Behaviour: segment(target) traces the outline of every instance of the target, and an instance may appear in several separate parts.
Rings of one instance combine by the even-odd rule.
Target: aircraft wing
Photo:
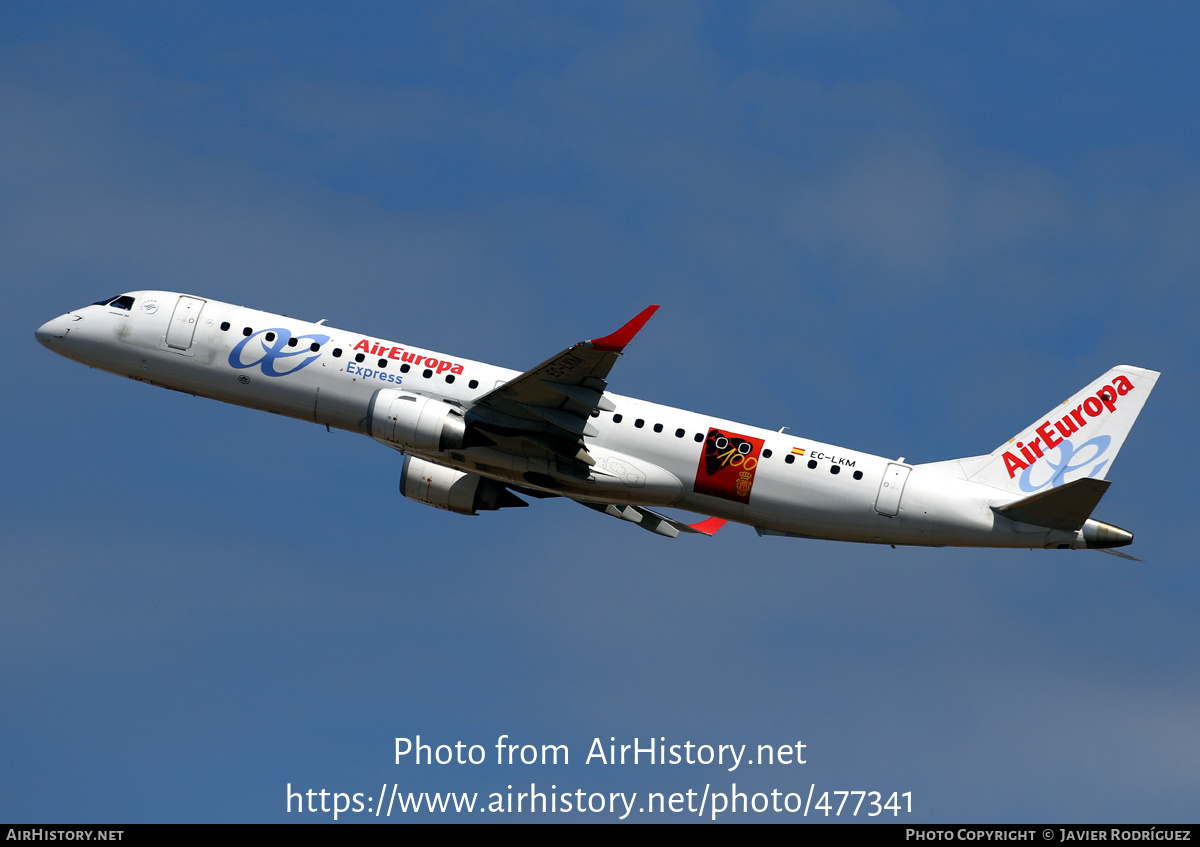
[[[688,524],[641,506],[598,503],[582,500],[575,500],[580,504],[607,515],[631,522],[649,531],[672,538],[676,537],[682,532],[712,536],[728,521],[712,517],[698,523]]]
[[[512,454],[554,460],[560,472],[585,478],[594,461],[586,450],[583,437],[598,434],[588,419],[600,411],[610,411],[615,407],[602,395],[607,387],[606,378],[624,348],[657,310],[657,304],[648,307],[617,331],[601,338],[580,342],[479,398],[469,411],[476,429],[500,449]]]

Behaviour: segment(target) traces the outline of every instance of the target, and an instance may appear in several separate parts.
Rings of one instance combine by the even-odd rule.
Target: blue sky
[[[1,593],[0,818],[62,822],[285,821],[285,785],[375,794],[381,784],[485,793],[531,782],[592,791],[678,791],[736,781],[742,789],[913,791],[915,821],[1195,821],[1200,752],[1193,485],[1200,258],[1200,142],[1194,50],[1200,16],[1189,4],[911,4],[885,3],[149,4],[5,3],[0,9],[0,254],[13,343],[5,372],[4,589]],[[650,302],[663,305],[611,374],[615,391],[917,462],[983,453],[1116,363],[1161,369],[1163,376],[1113,468],[1098,517],[1134,531],[1136,564],[1094,552],[919,550],[760,538],[744,526],[670,542],[564,502],[468,518],[436,512],[398,495],[399,456],[366,439],[120,380],[55,357],[32,338],[41,321],[102,296],[140,288],[177,289],[524,370],[578,340],[610,332]],[[808,765],[753,770],[609,768],[582,763],[593,737],[719,744],[807,744]],[[541,768],[394,766],[393,738],[418,735],[442,743],[568,743],[571,765]]]

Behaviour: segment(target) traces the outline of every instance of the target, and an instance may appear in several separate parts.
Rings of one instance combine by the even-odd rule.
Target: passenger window
[[[365,355],[361,352],[355,355],[355,362],[362,363],[365,359]]]
[[[470,389],[474,389],[478,387],[478,381],[473,379],[469,381],[468,385]],[[407,372],[409,366],[405,365],[401,367],[403,372]]]
[[[818,464],[816,460],[810,460],[807,464],[809,469],[815,469]]]
[[[856,470],[853,474],[853,478],[856,480],[862,480],[863,475],[862,471],[858,471]]]
[[[378,367],[381,369],[385,369],[387,365],[387,359],[381,358],[378,361]]]
[[[247,337],[252,336],[253,332],[252,328],[246,326],[243,330],[243,335]]]
[[[340,358],[343,352],[341,348],[335,348],[332,353],[333,357]]]
[[[408,363],[403,363],[400,368],[402,373],[407,373],[410,371],[411,367]]]
[[[310,352],[318,352],[320,348],[320,344],[313,342],[310,346]]]
[[[694,437],[694,442],[700,443],[704,441],[704,435],[701,433],[696,433]]]
[[[644,419],[635,419],[635,427],[640,428],[644,427],[644,423],[645,423]]]
[[[623,419],[623,415],[619,413],[613,414],[613,422],[619,424]]]
[[[680,428],[675,431],[675,436],[678,438],[683,438],[685,434],[685,429]]]
[[[425,369],[422,374],[423,377],[427,379],[433,376],[433,372],[431,369]]]
[[[794,463],[795,459],[794,454],[788,454],[785,458],[785,463],[790,464]]]
[[[840,466],[836,465],[831,465],[830,469],[830,473],[835,475],[840,473]]]
[[[265,340],[268,342],[273,342],[277,335],[273,332],[267,332],[265,335]]]
[[[230,322],[222,322],[220,326],[221,331],[228,331],[230,328]]]
[[[663,430],[663,425],[660,423],[656,423],[653,428],[655,433],[661,433]]]

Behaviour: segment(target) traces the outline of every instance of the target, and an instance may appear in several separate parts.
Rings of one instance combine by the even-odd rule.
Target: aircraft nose
[[[62,315],[43,324],[36,330],[35,335],[38,341],[46,347],[50,347],[53,343],[61,341],[69,333],[69,325],[72,321],[70,315]]]

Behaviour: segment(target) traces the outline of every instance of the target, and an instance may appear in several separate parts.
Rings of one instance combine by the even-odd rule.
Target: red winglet
[[[727,523],[727,520],[714,517],[711,517],[697,524],[690,525],[691,529],[708,536],[712,536]]]
[[[605,352],[615,352],[620,353],[629,342],[651,317],[659,307],[658,305],[651,305],[617,331],[605,337],[591,340],[592,348]]]

